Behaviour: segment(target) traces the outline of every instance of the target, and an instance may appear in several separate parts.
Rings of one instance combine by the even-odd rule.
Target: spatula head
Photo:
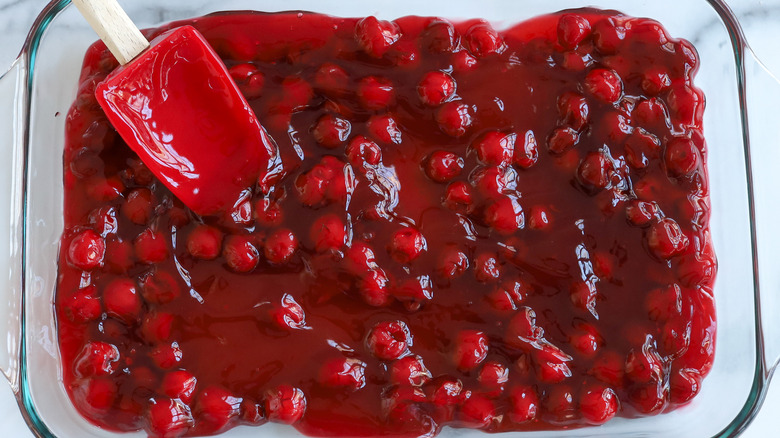
[[[204,38],[192,26],[184,26],[167,32],[154,39],[150,47],[130,63],[119,68],[96,88],[97,100],[120,135],[150,169],[182,202],[199,215],[220,215],[230,211],[256,182],[258,175],[270,165],[271,157],[276,155],[277,146],[261,125],[220,59]]]

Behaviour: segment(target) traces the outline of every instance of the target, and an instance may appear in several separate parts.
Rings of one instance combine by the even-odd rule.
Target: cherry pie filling
[[[312,436],[431,436],[446,425],[490,431],[543,430],[602,424],[614,417],[652,416],[690,402],[712,366],[716,328],[712,287],[717,266],[708,228],[710,211],[705,142],[702,133],[703,94],[691,83],[699,61],[689,42],[671,38],[659,23],[610,11],[580,9],[541,16],[500,31],[481,19],[456,23],[436,18],[406,17],[391,21],[330,17],[306,12],[217,14],[146,31],[147,38],[183,24],[193,24],[215,48],[279,149],[271,165],[225,217],[197,217],[172,195],[118,137],[95,101],[94,88],[118,64],[100,42],[86,53],[77,98],[68,114],[64,155],[65,231],[62,237],[56,305],[64,385],[78,411],[98,426],[117,431],[144,430],[156,437],[215,434],[240,424],[286,423]]]

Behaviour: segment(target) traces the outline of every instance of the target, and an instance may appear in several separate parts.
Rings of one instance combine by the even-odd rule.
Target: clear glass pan
[[[651,17],[661,22],[673,36],[688,39],[698,48],[702,63],[695,83],[707,94],[704,128],[708,144],[713,212],[712,231],[720,266],[715,292],[719,324],[715,364],[698,397],[689,406],[661,416],[631,420],[617,419],[601,427],[559,432],[505,434],[514,436],[577,437],[649,436],[692,437],[733,436],[744,428],[758,410],[778,354],[780,324],[765,324],[762,315],[772,315],[780,306],[778,298],[759,294],[759,284],[780,284],[780,271],[766,266],[759,281],[759,251],[769,251],[778,238],[768,223],[755,224],[755,212],[772,199],[770,190],[753,188],[749,134],[753,134],[755,144],[772,141],[765,113],[749,119],[756,126],[748,130],[748,112],[753,98],[780,100],[780,88],[751,56],[734,14],[718,0],[595,0],[587,4],[622,11],[630,15]],[[0,80],[0,156],[7,157],[0,164],[0,190],[7,191],[11,207],[0,213],[0,229],[11,229],[10,235],[0,235],[0,272],[10,272],[0,285],[0,326],[7,328],[8,336],[0,340],[0,367],[9,379],[31,430],[41,437],[106,437],[118,435],[97,428],[80,417],[72,406],[61,381],[53,298],[57,275],[58,244],[63,227],[62,151],[65,117],[75,94],[82,56],[96,36],[67,0],[51,1],[36,22],[17,62]],[[388,20],[406,15],[432,15],[452,18],[483,17],[502,27],[536,15],[585,5],[579,0],[533,1],[501,0],[487,2],[430,0],[426,2],[407,0],[379,1],[264,0],[184,1],[135,0],[124,4],[129,14],[141,28],[222,10],[255,10],[274,11],[298,9],[344,16],[377,15]],[[274,437],[299,436],[292,428],[267,425],[257,428],[235,428],[227,437],[249,436]],[[445,429],[441,436],[484,437],[481,432]],[[772,172],[769,161],[755,162],[755,171]],[[766,233],[768,245],[758,247],[755,233]]]

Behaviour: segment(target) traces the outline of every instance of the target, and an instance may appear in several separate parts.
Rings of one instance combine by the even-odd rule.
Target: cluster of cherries
[[[172,196],[118,137],[95,102],[93,87],[118,65],[100,42],[86,54],[77,100],[68,115],[65,154],[65,222],[56,302],[65,385],[77,409],[92,422],[111,430],[145,430],[156,438],[219,433],[240,424],[287,423],[310,435],[433,436],[445,425],[494,431],[539,430],[602,424],[614,417],[654,415],[691,401],[713,363],[715,324],[712,288],[716,267],[710,236],[706,151],[701,129],[704,96],[691,83],[698,61],[687,41],[670,39],[658,22],[585,8],[539,17],[500,32],[480,19],[458,23],[422,17],[344,19],[306,13],[218,14],[189,21],[211,42],[280,150],[247,196],[222,218],[199,218]],[[148,38],[185,23],[179,22],[146,32]]]

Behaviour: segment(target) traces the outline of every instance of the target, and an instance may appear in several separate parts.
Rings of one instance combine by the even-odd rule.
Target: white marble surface
[[[749,41],[760,58],[780,78],[780,52],[777,48],[777,42],[780,38],[780,6],[780,0],[730,0],[731,6],[740,17]],[[33,21],[47,1],[41,0],[0,0],[0,53],[0,72],[4,72],[16,56]],[[750,438],[761,438],[778,435],[780,428],[780,418],[777,414],[780,410],[780,377],[771,385],[769,394],[759,415],[741,437]],[[0,434],[8,437],[23,438],[32,436],[21,417],[11,390],[4,382],[0,381]],[[766,102],[766,108],[771,110],[773,102]],[[7,200],[0,199],[0,205],[7,205]],[[759,185],[763,183],[759,180],[755,182]],[[771,10],[775,14],[767,14]],[[773,15],[774,19],[766,19]]]

